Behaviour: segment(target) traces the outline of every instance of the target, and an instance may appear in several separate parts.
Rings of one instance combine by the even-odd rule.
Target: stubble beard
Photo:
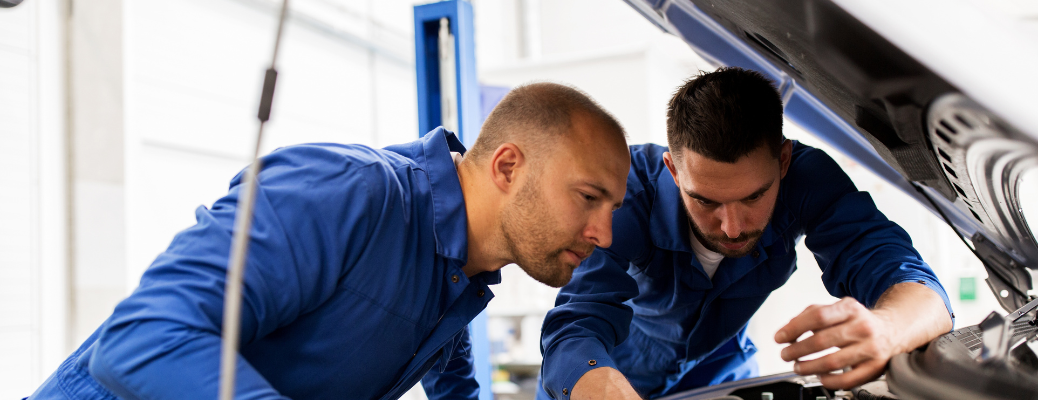
[[[722,233],[721,235],[705,235],[692,218],[690,213],[686,210],[686,216],[689,222],[689,226],[691,231],[702,245],[709,250],[723,255],[729,258],[739,258],[747,255],[753,251],[763,234],[763,229],[749,232],[744,232],[737,237],[733,239]],[[746,245],[742,248],[738,250],[729,250],[718,243],[737,243],[747,241]],[[774,211],[774,204],[768,214],[769,217],[765,227],[769,224]]]
[[[544,206],[541,193],[536,186],[536,181],[532,179],[522,187],[514,202],[503,210],[501,216],[501,223],[504,240],[517,265],[525,271],[529,276],[546,285],[556,288],[562,287],[570,281],[575,266],[569,266],[560,259],[565,248],[551,249],[552,237],[563,237],[551,228],[553,221]]]

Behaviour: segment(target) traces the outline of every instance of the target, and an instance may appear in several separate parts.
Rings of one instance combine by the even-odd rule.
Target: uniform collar
[[[430,180],[436,250],[439,255],[457,260],[463,265],[467,262],[467,215],[458,174],[450,153],[452,151],[464,154],[467,150],[454,133],[439,127],[428,133],[417,142],[421,147],[415,151],[415,161],[424,169]]]

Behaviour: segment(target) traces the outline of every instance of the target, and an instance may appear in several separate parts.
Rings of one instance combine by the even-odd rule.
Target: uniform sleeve
[[[461,332],[462,336],[453,352],[454,355],[444,368],[438,362],[421,380],[423,388],[429,400],[452,399],[478,399],[480,390],[478,383],[475,378],[474,361],[471,349],[471,342],[469,334],[469,327]]]
[[[614,347],[623,342],[628,336],[633,315],[631,308],[623,303],[637,295],[638,287],[634,280],[626,273],[629,262],[606,249],[598,248],[577,268],[570,283],[562,288],[556,302],[556,307],[549,311],[543,324],[541,347],[543,361],[541,373],[543,386],[546,392],[555,399],[569,399],[573,386],[587,372],[595,368],[608,367],[617,368],[610,355]]]
[[[852,296],[867,307],[874,307],[881,295],[893,285],[904,282],[916,282],[932,289],[942,298],[950,315],[952,311],[948,295],[931,268],[922,259],[912,245],[911,239],[905,230],[885,217],[878,209],[868,193],[857,191],[850,179],[830,157],[820,150],[810,149],[802,153],[798,168],[809,168],[811,179],[796,181],[789,192],[805,194],[792,203],[804,224],[806,236],[805,244],[814,254],[823,272],[823,283],[830,294],[837,297]]]
[[[334,293],[336,282],[350,269],[375,225],[370,216],[380,214],[387,180],[377,168],[349,165],[350,158],[339,152],[314,146],[300,146],[276,151],[263,159],[244,282],[240,341],[243,346],[270,333],[320,305]],[[220,339],[223,314],[225,280],[241,175],[233,180],[229,193],[210,208],[200,207],[196,212],[197,224],[176,235],[169,248],[156,259],[143,276],[139,288],[119,305],[102,329],[88,369],[93,377],[122,399],[168,399],[215,398],[219,384]],[[279,399],[284,398],[239,354],[235,399]]]

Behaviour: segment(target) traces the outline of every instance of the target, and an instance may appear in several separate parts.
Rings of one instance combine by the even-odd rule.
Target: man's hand
[[[577,382],[574,386],[572,393],[571,400],[599,399],[620,400],[641,400],[640,397],[623,375],[617,369],[606,367],[601,367],[586,372]]]
[[[794,372],[803,375],[818,374],[824,386],[834,388],[849,388],[878,377],[883,371],[890,357],[903,350],[896,348],[894,328],[889,320],[879,312],[870,311],[854,299],[847,297],[834,304],[826,306],[813,305],[809,307],[776,333],[775,340],[779,343],[793,343],[781,351],[782,360],[790,361],[834,347],[839,347],[840,351],[809,361],[797,361],[794,365]],[[843,374],[831,374],[848,366],[854,367],[851,371]],[[814,331],[813,335],[799,341],[794,341],[808,331]]]
[[[853,298],[847,297],[834,304],[825,306],[812,305],[776,333],[775,340],[779,343],[793,343],[781,351],[782,360],[795,361],[794,371],[801,375],[817,374],[823,385],[830,388],[851,388],[874,379],[883,373],[891,356],[911,350],[928,342],[938,335],[951,330],[951,320],[940,297],[931,289],[916,283],[900,283],[887,290],[880,299],[875,309],[869,310]],[[799,361],[801,357],[827,350],[834,347],[841,350],[813,360]],[[811,330],[813,335],[798,341],[798,337]],[[832,373],[843,370],[842,374]]]

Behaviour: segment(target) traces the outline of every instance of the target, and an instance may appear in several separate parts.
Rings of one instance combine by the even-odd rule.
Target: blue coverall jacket
[[[908,233],[880,213],[867,193],[858,191],[837,164],[822,151],[794,141],[791,166],[781,182],[773,216],[757,245],[747,257],[723,259],[711,281],[691,249],[687,216],[678,189],[661,158],[667,148],[651,144],[631,146],[632,165],[622,208],[614,213],[612,246],[598,249],[576,269],[573,280],[560,291],[555,308],[548,313],[542,330],[542,398],[568,399],[575,383],[585,372],[598,367],[612,367],[622,372],[641,395],[653,398],[703,386],[756,376],[755,348],[745,332],[748,321],[772,291],[784,284],[796,268],[795,244],[803,237],[821,267],[823,285],[835,297],[851,296],[871,308],[886,289],[899,282],[918,282],[936,291],[948,305],[948,297],[932,271],[913,248]]]
[[[500,282],[500,272],[477,274],[470,279],[461,271],[467,259],[467,221],[460,183],[449,151],[466,151],[453,133],[438,128],[417,141],[378,150],[358,145],[319,144],[284,147],[264,157],[245,278],[236,399],[395,399],[421,380],[431,398],[477,398],[478,386],[474,379],[467,325],[494,297],[487,285]],[[117,306],[110,318],[44,383],[31,399],[216,399],[225,278],[241,174],[232,180],[229,193],[210,208],[196,209],[197,224],[180,233],[144,274],[138,288]]]

